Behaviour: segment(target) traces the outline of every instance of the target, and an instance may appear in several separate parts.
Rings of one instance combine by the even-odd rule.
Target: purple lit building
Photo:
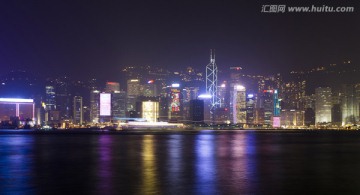
[[[31,120],[34,121],[35,111],[35,105],[33,99],[29,99],[11,98],[0,98],[0,121],[8,121],[12,119],[10,118],[16,117],[21,121]]]

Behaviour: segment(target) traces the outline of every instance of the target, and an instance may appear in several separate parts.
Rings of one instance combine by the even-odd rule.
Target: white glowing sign
[[[202,94],[198,96],[198,98],[205,99],[210,99],[212,96],[209,94]]]
[[[111,116],[111,94],[107,93],[101,93],[100,96],[100,116]]]
[[[180,84],[176,83],[173,83],[172,86],[173,87],[175,88],[180,87]]]
[[[33,99],[29,99],[13,98],[0,98],[0,102],[9,102],[24,103],[32,103],[34,102]]]

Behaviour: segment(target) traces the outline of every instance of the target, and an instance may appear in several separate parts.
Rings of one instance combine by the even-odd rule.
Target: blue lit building
[[[273,94],[273,98],[274,108],[273,116],[276,117],[280,116],[280,109],[281,111],[280,103],[279,99],[278,94],[279,93],[277,89],[275,89]]]

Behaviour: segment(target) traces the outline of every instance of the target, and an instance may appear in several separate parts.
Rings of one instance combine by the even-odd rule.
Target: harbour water
[[[0,132],[0,194],[360,194],[360,132],[356,131],[257,131],[247,130],[215,131],[211,130],[195,131],[139,131],[115,133],[100,132],[94,133],[30,133],[26,131],[11,130]]]

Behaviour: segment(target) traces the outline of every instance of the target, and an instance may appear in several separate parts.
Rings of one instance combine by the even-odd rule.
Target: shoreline
[[[353,133],[360,132],[356,130],[336,129],[200,129],[196,130],[192,129],[143,129],[121,130],[110,130],[88,129],[67,129],[45,130],[23,129],[0,129],[0,135],[7,134],[22,134],[41,135],[60,134],[58,135],[75,134],[87,134],[100,135],[104,134],[109,135],[131,135],[162,134],[193,134],[204,133],[215,134],[229,132],[229,133],[234,132],[245,132],[268,133],[296,133],[307,132],[311,133],[312,132],[316,133],[323,132],[334,132],[341,133],[339,132],[349,133]]]

